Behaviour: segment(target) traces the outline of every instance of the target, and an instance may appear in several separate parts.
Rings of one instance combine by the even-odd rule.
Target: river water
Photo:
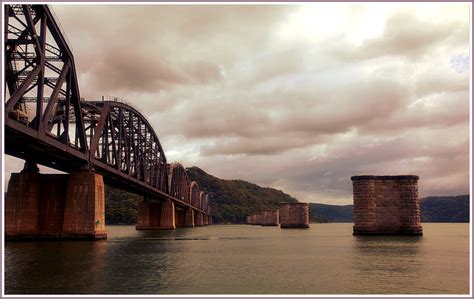
[[[134,226],[108,226],[108,241],[86,241],[5,243],[5,294],[289,294],[469,294],[469,224],[441,224],[423,223],[424,237],[352,237],[352,224],[312,224],[310,229],[287,229],[242,225],[216,225],[167,231],[136,231]]]

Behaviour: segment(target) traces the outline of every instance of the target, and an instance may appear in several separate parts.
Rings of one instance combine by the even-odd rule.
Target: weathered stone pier
[[[309,203],[302,203],[298,202],[294,203],[282,203],[280,207],[280,228],[309,228]]]
[[[246,217],[247,224],[255,225],[268,226],[278,226],[280,222],[279,217],[279,210],[275,209],[267,209],[269,210],[264,210],[259,213],[250,215]]]
[[[13,173],[10,179],[5,202],[5,240],[46,239],[58,238],[67,239],[106,239],[104,195],[104,183],[101,175],[86,171],[68,174],[40,174],[36,165],[26,162],[24,170],[20,173]]]
[[[353,235],[380,235],[391,234],[422,235],[422,228],[420,224],[420,209],[418,189],[418,176],[413,175],[381,176],[364,175],[351,177],[353,184],[354,216],[354,220]]]

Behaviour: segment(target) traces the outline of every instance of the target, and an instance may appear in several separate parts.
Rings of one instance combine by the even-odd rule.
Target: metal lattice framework
[[[210,213],[209,198],[209,194],[205,194],[202,205],[202,208],[205,212]]]
[[[5,93],[4,97],[5,129],[5,153],[63,171],[70,172],[86,169],[102,174],[107,183],[121,187],[126,186],[130,191],[161,200],[172,200],[179,205],[199,207],[190,200],[189,180],[183,167],[167,168],[167,160],[157,135],[144,116],[134,108],[126,104],[113,101],[87,101],[81,100],[73,56],[67,40],[50,8],[45,5],[6,5],[4,22],[5,30]],[[168,170],[171,171],[171,185]]]
[[[199,203],[200,199],[200,193],[199,186],[196,181],[192,181],[190,185],[189,191],[189,195],[191,203],[191,205],[197,207]]]
[[[190,181],[186,172],[186,171],[182,165],[178,163],[172,163],[168,165],[168,187],[171,195],[186,202],[190,204],[189,187],[190,189]]]

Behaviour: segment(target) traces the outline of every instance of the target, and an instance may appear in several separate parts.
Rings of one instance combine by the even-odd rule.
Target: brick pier
[[[354,222],[353,235],[378,235],[393,234],[422,235],[422,228],[420,224],[420,210],[418,188],[418,176],[412,175],[386,176],[375,176],[366,175],[350,177],[353,183],[354,217]]]
[[[297,202],[295,203],[282,203],[280,207],[280,228],[309,228],[309,203],[304,203]]]

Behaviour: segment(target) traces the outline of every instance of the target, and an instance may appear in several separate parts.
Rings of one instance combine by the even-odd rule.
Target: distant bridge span
[[[124,103],[115,101],[86,101],[81,98],[72,51],[59,23],[50,8],[45,5],[6,5],[4,22],[5,30],[5,96],[4,110],[5,128],[5,153],[35,163],[43,165],[69,173],[80,172],[90,172],[102,175],[106,183],[144,196],[151,201],[164,202],[172,202],[176,207],[187,208],[204,216],[210,216],[208,196],[199,194],[199,188],[195,182],[190,182],[182,165],[174,163],[168,164],[165,154],[155,131],[143,115],[133,107]]]

